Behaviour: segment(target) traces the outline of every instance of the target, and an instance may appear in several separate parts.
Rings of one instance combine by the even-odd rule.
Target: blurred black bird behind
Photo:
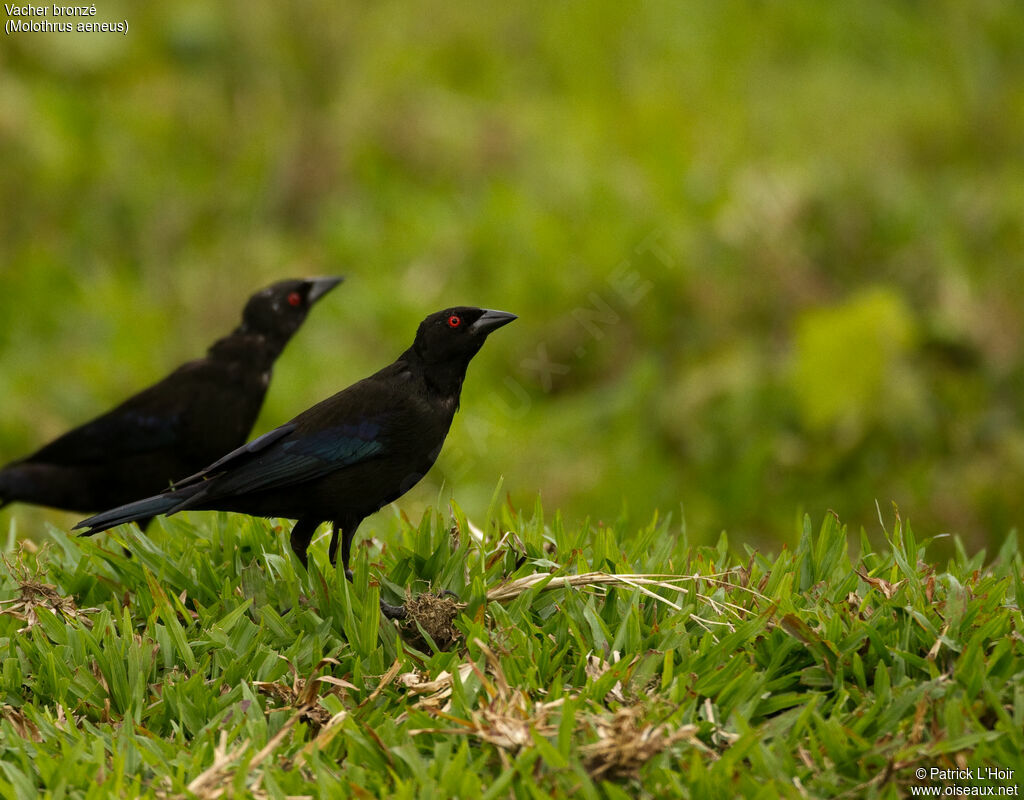
[[[280,281],[254,294],[244,308],[241,325],[211,346],[204,358],[185,363],[161,381],[131,397],[112,410],[68,432],[33,453],[0,469],[0,507],[15,501],[87,513],[121,504],[165,489],[172,481],[187,476],[246,441],[257,418],[270,382],[273,364],[305,319],[312,305],[343,280],[339,277]],[[144,529],[150,520],[143,518],[138,521]]]
[[[163,493],[96,515],[75,525],[92,534],[123,523],[187,509],[234,511],[256,516],[297,519],[291,534],[291,547],[304,565],[312,536],[321,523],[330,521],[334,527],[329,552],[332,563],[336,562],[338,538],[341,531],[341,555],[347,574],[353,536],[362,519],[403,495],[425,475],[438,456],[456,411],[468,365],[491,332],[517,318],[511,313],[458,306],[430,315],[420,324],[413,344],[392,364],[301,413],[291,421],[237,449]],[[381,603],[385,613],[398,617],[398,609]]]

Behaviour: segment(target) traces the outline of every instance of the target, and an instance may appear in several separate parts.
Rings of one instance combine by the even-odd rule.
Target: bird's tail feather
[[[98,514],[83,520],[75,525],[74,529],[84,529],[82,535],[92,535],[124,523],[143,519],[147,520],[153,516],[166,513],[183,500],[181,494],[167,493],[139,500]]]

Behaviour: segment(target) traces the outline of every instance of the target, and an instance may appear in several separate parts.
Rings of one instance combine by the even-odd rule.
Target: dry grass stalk
[[[304,759],[308,758],[316,749],[323,750],[341,729],[343,723],[348,716],[348,711],[343,710],[334,715],[321,729],[317,735],[306,744],[298,754]]]
[[[481,679],[483,692],[489,697],[489,701],[479,709],[472,712],[469,719],[455,718],[444,710],[425,707],[441,718],[454,723],[460,727],[445,729],[419,729],[411,731],[412,735],[427,733],[454,733],[474,736],[504,750],[515,751],[532,744],[536,735],[548,737],[557,734],[557,727],[548,721],[549,713],[561,705],[562,701],[547,703],[532,703],[526,691],[511,689],[497,656],[480,639],[473,641],[485,654],[493,681],[473,663],[462,664],[459,669],[460,678],[474,673]],[[447,691],[450,695],[451,676],[447,678]]]
[[[396,658],[392,665],[382,677],[378,685],[368,697],[359,704],[361,706],[372,703],[396,677],[399,673],[402,665],[401,659]]]
[[[409,732],[413,735],[428,733],[469,735],[512,754],[535,745],[537,737],[552,738],[557,736],[560,722],[554,715],[564,703],[564,699],[546,703],[532,700],[528,692],[510,686],[497,655],[483,642],[477,639],[472,643],[482,651],[487,661],[486,672],[470,661],[459,666],[458,673],[462,682],[475,673],[479,679],[485,700],[465,718],[452,716],[450,702],[441,707],[441,702],[451,697],[453,675],[445,671],[432,681],[417,673],[406,673],[398,677],[398,683],[413,692],[424,695],[418,705],[454,727],[417,729]],[[686,740],[703,751],[708,750],[697,737],[697,726],[687,725],[673,729],[668,725],[642,724],[642,706],[623,706],[613,715],[583,715],[573,724],[577,731],[586,728],[597,731],[597,740],[579,748],[586,767],[594,777],[624,778],[635,777],[646,762],[665,749],[680,741]],[[613,651],[609,661],[591,653],[587,658],[586,672],[593,679],[599,679],[614,664],[621,660],[621,654]],[[615,699],[624,703],[623,687],[618,682],[609,694]]]
[[[612,650],[610,662],[592,652],[587,653],[585,671],[592,681],[596,681],[610,669],[612,665],[617,664],[621,659],[621,652]],[[617,681],[606,696],[620,703],[626,702],[623,691],[622,681]],[[641,660],[638,654],[632,659],[626,669],[630,669]]]
[[[218,800],[223,797],[231,797],[235,795],[234,782],[234,775],[237,769],[236,764],[249,746],[249,739],[243,740],[230,752],[227,747],[227,732],[222,730],[218,744],[214,750],[214,762],[186,787],[188,793],[198,797],[202,800]],[[296,712],[254,757],[247,763],[247,770],[252,774],[277,749],[289,731],[299,719],[300,712]],[[254,781],[246,787],[246,796],[261,800],[270,796],[261,788],[262,774],[257,774]],[[297,796],[290,800],[300,800]]]
[[[62,596],[54,586],[36,580],[25,565],[20,563],[14,565],[3,555],[2,560],[13,578],[19,583],[19,596],[8,600],[0,601],[0,614],[7,614],[26,624],[17,633],[25,633],[40,622],[36,609],[41,607],[67,619],[81,619],[87,627],[91,627],[92,621],[86,614],[98,612],[97,608],[78,609],[72,598]]]
[[[358,689],[354,685],[341,679],[326,675],[305,679],[300,677],[292,662],[287,663],[294,677],[291,686],[277,682],[256,681],[252,683],[258,691],[282,704],[284,708],[272,709],[268,712],[292,709],[297,713],[299,721],[307,722],[312,728],[314,735],[318,735],[322,727],[332,721],[332,714],[320,704],[320,689],[325,685],[336,687],[328,693],[334,693],[344,689]],[[312,675],[316,675],[323,667],[329,664],[339,665],[338,661],[332,658],[324,658],[315,666]]]
[[[507,602],[538,586],[543,591],[572,587],[603,587],[619,585],[630,587],[678,611],[683,611],[682,606],[656,593],[653,589],[660,589],[683,595],[691,593],[690,589],[678,584],[691,582],[697,587],[701,581],[744,592],[759,600],[768,601],[766,597],[755,590],[728,582],[721,579],[729,573],[708,576],[696,574],[687,576],[660,574],[614,574],[602,572],[591,572],[575,575],[554,575],[550,573],[536,573],[504,583],[488,591],[487,598],[489,602]],[[705,603],[721,616],[731,615],[740,620],[752,612],[748,609],[735,603],[718,600],[695,590],[695,597]],[[724,625],[732,628],[728,621],[693,618],[707,625]]]
[[[627,706],[619,709],[612,717],[593,717],[592,721],[598,735],[597,741],[580,747],[580,752],[584,756],[586,768],[593,778],[607,777],[620,779],[637,777],[641,767],[654,756],[678,741],[685,740],[698,743],[696,726],[686,725],[672,731],[665,725],[640,725],[641,709]]]
[[[27,741],[38,742],[42,740],[38,728],[33,721],[26,717],[22,711],[9,705],[5,704],[0,709],[0,718],[7,720],[12,726],[19,737]]]
[[[260,787],[262,775],[256,774],[257,768],[273,754],[285,739],[291,729],[299,722],[307,722],[317,734],[298,755],[307,757],[315,746],[324,746],[337,732],[347,715],[345,710],[332,716],[320,704],[319,690],[324,685],[334,685],[332,692],[344,689],[357,689],[352,684],[332,676],[321,676],[302,679],[289,661],[293,677],[292,686],[268,682],[254,682],[260,692],[280,701],[286,702],[294,711],[279,730],[247,764],[245,769],[256,777],[246,788],[247,796],[261,798],[269,796]],[[232,751],[227,748],[226,731],[222,731],[219,742],[214,751],[214,762],[187,786],[187,791],[203,800],[216,800],[234,794],[234,779],[238,762],[251,745],[248,739],[241,741]],[[324,658],[314,668],[313,675],[326,665],[340,663],[331,658]]]
[[[222,729],[218,743],[215,747],[213,763],[188,784],[187,791],[205,800],[214,800],[224,795],[231,782],[231,767],[238,760],[249,744],[249,739],[243,740],[232,752],[227,749],[227,731]],[[254,792],[257,787],[250,787]],[[291,726],[287,725],[282,730]]]
[[[414,694],[422,695],[416,704],[418,708],[448,710],[450,704],[446,704],[442,709],[442,702],[449,699],[452,693],[453,676],[451,672],[443,671],[434,680],[428,680],[424,674],[415,672],[404,673],[398,676],[397,680],[399,684]],[[460,682],[464,682],[474,671],[475,667],[470,661],[460,665],[457,670]]]
[[[860,578],[872,587],[879,590],[883,594],[886,599],[891,599],[906,581],[902,580],[893,583],[880,578],[873,577],[869,575],[861,568],[857,568],[855,571]]]
[[[494,652],[481,641],[474,640],[487,659],[486,673],[470,662],[459,666],[460,679],[464,680],[474,672],[480,680],[485,701],[465,718],[451,716],[449,703],[442,709],[440,703],[451,696],[452,675],[446,671],[430,681],[415,673],[405,673],[397,681],[411,690],[425,695],[419,705],[442,720],[453,723],[454,727],[410,730],[412,736],[428,733],[469,735],[512,754],[534,745],[538,736],[550,739],[558,735],[559,720],[553,716],[565,701],[535,702],[526,691],[511,687]],[[634,777],[648,760],[677,742],[686,740],[703,750],[707,748],[696,738],[697,726],[688,725],[673,729],[666,725],[641,724],[643,710],[638,706],[625,706],[611,716],[582,715],[576,726],[577,731],[584,727],[596,730],[597,740],[580,748],[586,767],[594,777],[625,778]],[[588,655],[587,674],[597,679],[622,657],[613,652],[611,663],[593,654]],[[618,683],[610,694],[617,699],[622,699],[622,686]]]

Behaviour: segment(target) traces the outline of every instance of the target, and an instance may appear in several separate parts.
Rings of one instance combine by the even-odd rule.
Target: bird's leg
[[[361,521],[341,521],[335,520],[332,524],[332,534],[329,546],[329,555],[332,565],[337,564],[339,532],[341,536],[341,551],[342,561],[346,577],[351,582],[353,578],[353,574],[349,566],[351,546],[355,531]]]
[[[290,535],[290,542],[292,549],[304,567],[308,569],[308,556],[307,551],[313,536],[320,523],[320,520],[306,519],[299,519],[295,524]]]
[[[404,605],[392,605],[381,599],[379,602],[381,612],[386,618],[391,619],[403,620],[407,618],[407,611]]]
[[[333,526],[329,552],[331,556],[332,563],[336,564],[337,556],[337,547],[340,531],[341,537],[340,547],[342,562],[346,577],[349,581],[353,581],[353,574],[349,566],[352,544],[355,532],[362,519],[348,522],[342,522],[334,521]],[[390,619],[405,619],[407,615],[404,605],[392,605],[381,599],[379,603],[381,612],[386,617]]]

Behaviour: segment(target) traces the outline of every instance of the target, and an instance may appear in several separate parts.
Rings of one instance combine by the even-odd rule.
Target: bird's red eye
[[[299,292],[293,292],[288,295],[287,301],[290,305],[294,307],[298,307],[302,302],[302,297]]]
[[[448,324],[450,328],[456,328],[460,326],[462,322],[461,318],[456,315],[451,315],[448,319]]]

